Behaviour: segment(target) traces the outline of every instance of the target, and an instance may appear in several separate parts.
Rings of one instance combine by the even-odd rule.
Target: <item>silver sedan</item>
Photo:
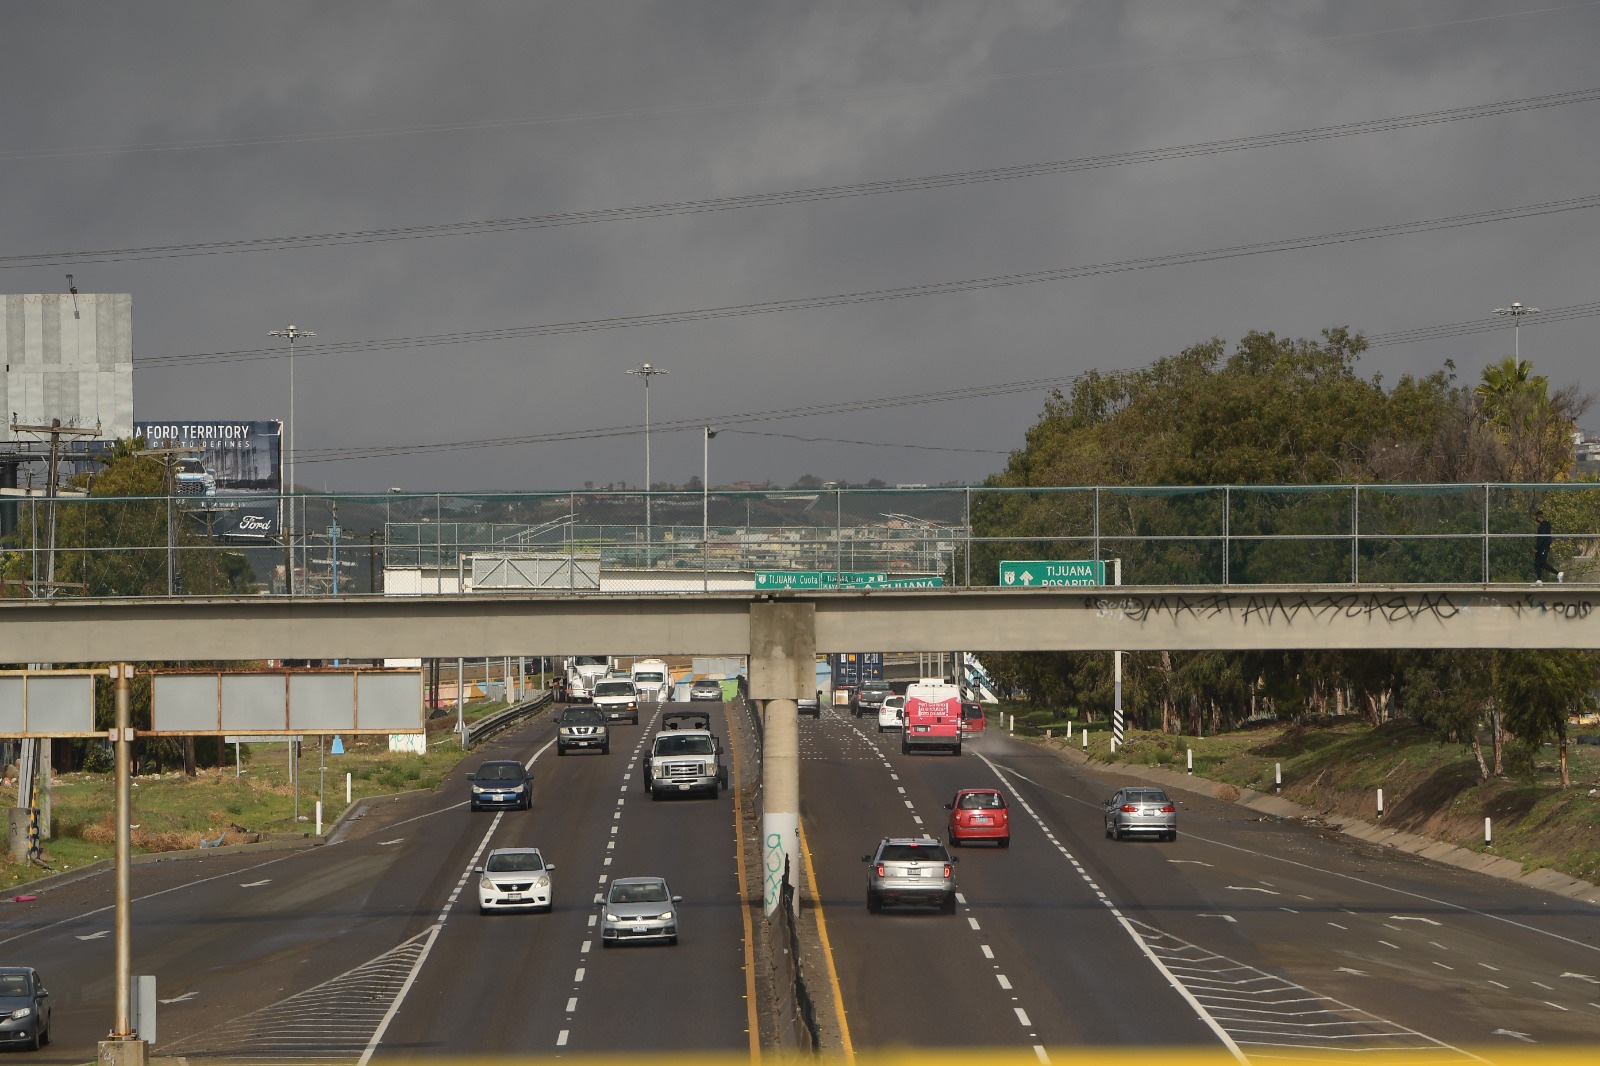
[[[1125,836],[1153,836],[1171,841],[1177,838],[1176,805],[1162,789],[1145,786],[1122,789],[1105,802],[1105,835],[1119,841]]]

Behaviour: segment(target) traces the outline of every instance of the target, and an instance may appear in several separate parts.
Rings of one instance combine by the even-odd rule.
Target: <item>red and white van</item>
[[[945,749],[960,755],[962,739],[962,702],[959,688],[953,684],[937,683],[919,683],[908,686],[903,715],[902,754],[909,754],[912,750]]]

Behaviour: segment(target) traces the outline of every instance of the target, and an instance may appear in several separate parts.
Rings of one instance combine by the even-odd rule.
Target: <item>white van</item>
[[[671,698],[672,682],[668,666],[664,661],[657,659],[643,659],[634,661],[632,669],[632,679],[641,699],[664,703]]]

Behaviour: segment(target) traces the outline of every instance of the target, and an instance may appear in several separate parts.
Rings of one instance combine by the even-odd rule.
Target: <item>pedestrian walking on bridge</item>
[[[1536,534],[1534,545],[1534,568],[1535,584],[1542,584],[1542,574],[1547,573],[1553,574],[1558,582],[1564,581],[1564,573],[1551,565],[1548,558],[1552,540],[1552,526],[1542,510],[1535,511],[1534,517],[1537,523]]]

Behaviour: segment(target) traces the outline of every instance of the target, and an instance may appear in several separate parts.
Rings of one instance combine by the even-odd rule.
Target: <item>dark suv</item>
[[[605,715],[599,710],[591,706],[568,706],[561,714],[557,723],[557,756],[565,756],[570,749],[596,748],[603,754],[609,754],[609,731]]]
[[[516,808],[531,809],[532,777],[520,761],[512,760],[494,760],[481,763],[476,772],[465,775],[471,784],[470,802],[472,810]]]
[[[869,680],[864,682],[856,689],[852,705],[853,715],[858,718],[868,714],[876,716],[881,709],[884,699],[893,693],[889,685],[886,681]]]

